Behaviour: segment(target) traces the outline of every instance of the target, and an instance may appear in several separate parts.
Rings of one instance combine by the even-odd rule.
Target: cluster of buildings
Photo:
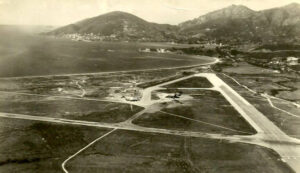
[[[298,65],[299,63],[299,58],[295,57],[288,57],[287,59],[287,63],[289,66]]]
[[[134,87],[129,87],[131,88],[128,88],[122,91],[122,98],[125,98],[126,101],[138,101],[142,98],[142,94],[140,90],[138,88]]]
[[[63,38],[72,39],[70,40],[77,41],[88,41],[86,42],[93,41],[116,41],[118,40],[116,35],[114,34],[108,36],[104,36],[99,34],[95,34],[91,33],[87,34],[81,34],[77,33],[75,34],[66,34],[62,35]]]
[[[292,71],[293,67],[300,65],[299,62],[299,60],[300,58],[296,57],[275,57],[270,60],[266,59],[260,60],[258,64],[258,62],[254,62],[254,64],[260,65],[264,67],[266,67],[277,70],[284,71]]]
[[[151,52],[164,53],[169,53],[172,51],[162,48],[146,48],[142,49],[139,49],[139,52],[145,52],[147,53]]]
[[[299,58],[297,57],[285,57],[287,58],[281,57],[276,57],[272,58],[271,62],[269,62],[270,65],[283,66],[291,66],[298,65],[299,63]]]

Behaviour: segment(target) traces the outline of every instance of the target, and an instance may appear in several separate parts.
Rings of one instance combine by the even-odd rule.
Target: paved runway
[[[256,130],[258,133],[251,138],[257,138],[252,142],[254,143],[268,147],[276,151],[282,157],[285,162],[297,172],[300,172],[300,140],[290,137],[287,135],[272,122],[267,118],[252,105],[229,86],[218,77],[214,74],[210,73],[203,73],[195,75],[200,76],[207,77],[210,82],[215,86],[236,109]]]

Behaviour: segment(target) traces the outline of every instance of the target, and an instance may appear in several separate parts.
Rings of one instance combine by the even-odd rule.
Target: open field
[[[255,97],[247,96],[243,96],[251,103],[261,112],[269,119],[278,127],[288,135],[292,137],[300,139],[300,118],[298,118],[288,115],[285,113],[277,110],[271,107],[268,102],[264,99],[262,99]],[[290,112],[292,110],[296,108],[292,105],[290,105],[291,107],[293,106],[294,108],[284,107],[284,108]]]
[[[171,88],[210,88],[214,86],[205,78],[203,77],[193,77],[191,78],[174,83],[164,86],[162,87]]]
[[[65,76],[40,77],[38,78],[18,78],[0,79],[0,91],[15,92],[22,93],[64,96],[81,97],[102,99],[109,96],[111,88],[116,88],[120,90],[127,88],[133,85],[133,82],[137,82],[143,85],[147,85],[152,82],[166,78],[173,77],[173,76],[178,77],[175,70],[164,70],[161,75],[162,70],[155,71],[143,72],[135,72],[121,73],[111,74],[87,75]]]
[[[102,99],[109,96],[112,88],[120,91],[125,89],[136,84],[137,87],[144,88],[152,86],[161,83],[179,78],[184,76],[185,71],[190,69],[184,68],[174,69],[155,70],[132,72],[116,72],[100,74],[80,74],[68,76],[52,76],[20,78],[10,78],[0,79],[0,91],[15,92],[22,93],[64,96],[81,97]],[[201,69],[194,68],[197,71],[201,71]]]
[[[99,141],[70,161],[66,166],[70,172],[103,173],[110,172],[126,172],[130,173],[153,172],[163,173],[170,172],[182,173],[183,172],[232,173],[243,172],[247,173],[254,172],[277,173],[287,173],[292,172],[279,158],[277,154],[272,151],[262,147],[252,145],[237,143],[229,143],[225,141],[200,138],[181,137],[169,135],[160,135],[147,133],[124,131],[119,130],[113,133]]]
[[[143,108],[137,106],[126,104],[87,100],[69,99],[61,98],[57,98],[41,96],[30,96],[14,94],[0,94],[0,112],[25,114],[30,115],[51,117],[58,118],[62,118],[76,120],[83,120],[96,122],[100,122],[115,123],[124,121],[136,113],[142,110]]]
[[[266,44],[268,45],[263,45],[255,49],[256,50],[264,50],[262,49],[273,51],[277,51],[292,50],[296,50],[296,51],[300,49],[300,45],[294,44]]]
[[[270,95],[293,101],[300,101],[300,87],[299,82],[300,84],[299,76],[292,74],[286,74],[288,73],[283,74],[275,73],[271,70],[258,67],[245,63],[240,63],[237,67],[233,67],[225,68],[223,72],[227,73],[231,76],[237,79],[241,84],[245,85],[254,90],[261,93],[267,92]]]
[[[248,75],[232,75],[231,73],[231,76],[237,79],[241,84],[245,85],[259,93],[268,93],[268,94],[273,96],[280,97],[280,98],[292,101],[300,101],[300,95],[299,91],[300,87],[297,86],[298,82],[299,83],[297,78],[293,78],[284,76],[268,74],[262,75],[264,74]]]
[[[36,35],[18,34],[10,33],[9,31],[0,29],[0,77],[25,76],[38,75],[61,74],[96,72],[121,71],[126,70],[151,69],[156,68],[184,66],[193,65],[211,62],[215,59],[202,56],[191,56],[167,53],[163,54],[155,53],[143,53],[138,51],[138,49],[148,47],[148,45],[136,43],[116,42],[79,42],[67,40],[49,38]]]
[[[244,63],[239,63],[238,66],[234,67],[230,67],[222,69],[224,70],[222,71],[228,73],[245,74],[272,74],[272,73],[274,74],[273,70],[263,68],[259,67],[243,62]]]
[[[159,105],[161,111],[154,111],[150,113],[147,113],[141,116],[132,123],[142,126],[161,128],[181,130],[194,131],[200,131],[212,133],[231,134],[245,134],[243,135],[255,134],[255,131],[234,108],[220,93],[216,91],[204,90],[192,90],[192,94],[189,90],[180,89],[182,90],[173,90],[176,91],[181,91],[184,95],[189,94],[193,99],[182,101],[176,101],[165,103]],[[165,90],[170,93],[175,93],[170,90]],[[160,90],[157,92],[164,92],[164,90]]]
[[[90,142],[110,130],[108,129],[95,128],[76,126],[72,126],[60,124],[44,123],[35,121],[17,120],[2,118],[0,120],[0,137],[1,141],[0,146],[0,172],[6,173],[7,172],[28,172],[45,173],[62,172],[61,168],[61,164],[67,157],[86,145]]]

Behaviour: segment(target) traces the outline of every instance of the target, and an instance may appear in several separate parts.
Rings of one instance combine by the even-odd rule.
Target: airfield
[[[6,141],[0,144],[1,162],[0,170],[4,172],[98,172],[232,172],[295,172],[299,169],[299,140],[288,136],[214,73],[204,71],[199,73],[173,78],[167,78],[156,84],[150,74],[155,74],[155,70],[143,73],[139,71],[115,73],[62,75],[31,76],[25,77],[4,78],[0,80],[10,85],[16,85],[7,91],[2,90],[0,99],[1,136]],[[112,89],[125,87],[123,81],[137,78],[142,82],[135,85],[140,86],[141,97],[138,101],[129,101],[119,96],[117,90],[112,93]],[[170,74],[177,73],[180,68],[170,69],[159,69],[158,72],[171,70]],[[44,89],[44,80],[54,86],[49,89]],[[42,88],[29,89],[39,83],[34,80],[41,81]],[[88,95],[97,87],[103,90],[96,90],[99,94]],[[177,98],[172,98],[173,94],[179,92],[183,94]],[[97,86],[88,83],[92,81],[96,82]],[[62,81],[72,81],[64,85]],[[94,81],[98,80],[103,81],[101,84]],[[185,71],[190,68],[182,67]]]
[[[217,58],[169,53],[138,52],[138,49],[151,48],[163,48],[191,46],[159,43],[102,42],[76,42],[68,40],[56,39],[21,33],[13,33],[0,28],[0,56],[0,172],[39,172],[43,173],[62,172],[85,172],[89,173],[102,172],[128,172],[132,173],[153,172],[171,173],[194,172],[223,173],[246,172],[286,173],[299,172],[300,146],[296,127],[299,117],[285,108],[283,118],[295,123],[289,127],[281,126],[282,122],[268,112],[272,108],[278,108],[270,96],[262,95],[267,101],[257,100],[258,94],[239,83],[244,77],[212,72],[210,66],[219,62]],[[271,108],[265,109],[270,102]]]

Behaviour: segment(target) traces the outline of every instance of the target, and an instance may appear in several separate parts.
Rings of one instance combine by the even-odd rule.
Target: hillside
[[[229,7],[206,14],[197,18],[196,19],[179,24],[180,29],[180,33],[187,36],[198,37],[207,37],[212,39],[216,38],[220,40],[224,39],[227,40],[237,39],[239,40],[264,41],[286,39],[292,39],[300,36],[300,4],[294,3],[283,7],[270,9],[261,11],[254,11],[244,6],[238,5],[233,5]]]
[[[252,10],[247,7],[240,5],[233,5],[229,7],[222,9],[208,13],[209,14],[204,15],[192,20],[184,22],[178,25],[182,28],[181,29],[191,28],[197,25],[206,24],[204,23],[215,21],[221,19],[234,19],[245,18],[249,17],[255,13],[256,12]]]
[[[65,26],[66,27],[59,28],[49,33],[49,34],[53,35],[76,34],[89,34],[91,33],[102,36],[111,36],[115,37],[119,39],[140,40],[153,40],[157,41],[174,38],[174,34],[178,28],[175,26],[164,24],[157,24],[148,22],[138,17],[128,13],[116,11],[95,17],[83,20],[73,24]]]

